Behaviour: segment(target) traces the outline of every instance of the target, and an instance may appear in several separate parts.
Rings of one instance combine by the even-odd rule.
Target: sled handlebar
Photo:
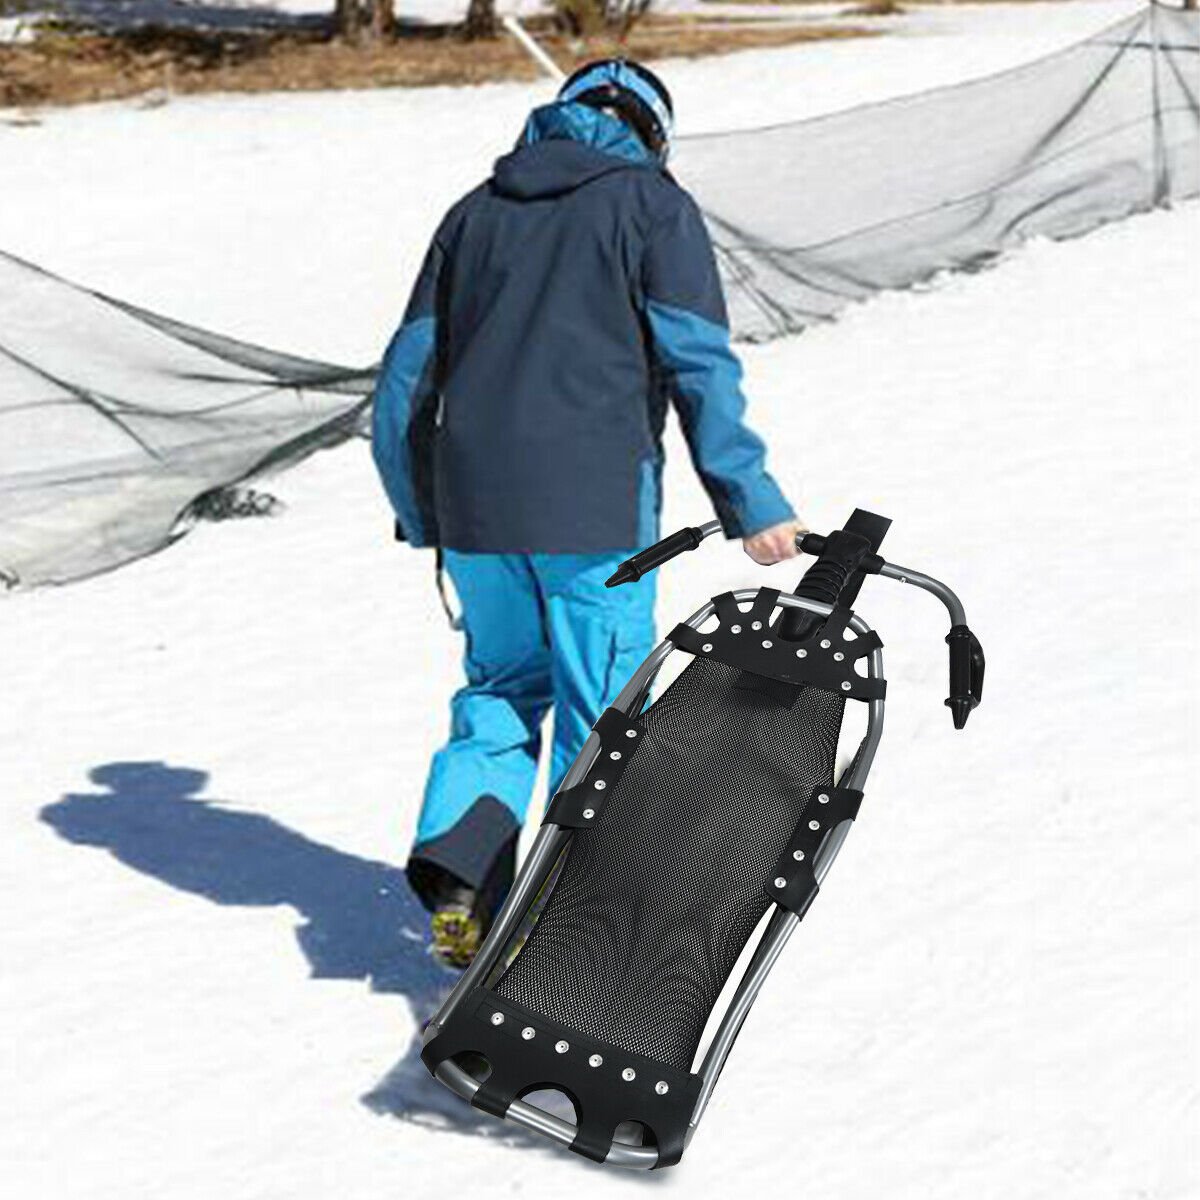
[[[606,580],[605,586],[609,588],[636,581],[682,553],[696,549],[705,538],[720,531],[721,526],[719,521],[714,520],[697,527],[687,527],[676,532],[634,555],[622,563],[610,578]]]
[[[962,602],[948,586],[926,574],[887,562],[876,552],[890,521],[857,509],[844,528],[826,536],[810,532],[796,535],[797,550],[816,558],[795,590],[796,594],[846,607],[852,605],[866,574],[877,574],[931,593],[946,606],[952,626],[945,640],[949,648],[949,695],[944,704],[950,708],[956,730],[964,727],[972,710],[981,703],[986,661],[980,642],[968,626]],[[703,540],[721,530],[718,520],[680,530],[627,559],[605,583],[609,588],[638,580],[680,554],[697,548]],[[800,609],[786,609],[777,623],[777,635],[788,640],[801,640],[814,617]]]
[[[981,703],[986,661],[981,643],[967,625],[964,607],[956,594],[944,583],[923,573],[885,562],[879,572],[882,576],[919,588],[937,597],[945,606],[951,619],[951,628],[945,640],[949,648],[949,673],[950,693],[944,704],[950,708],[956,730],[964,728],[971,711]]]

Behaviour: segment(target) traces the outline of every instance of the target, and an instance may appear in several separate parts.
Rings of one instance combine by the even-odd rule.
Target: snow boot
[[[477,893],[468,887],[459,885],[447,887],[434,908],[430,919],[431,948],[435,958],[446,967],[461,971],[470,965],[488,930],[490,922],[478,901]]]

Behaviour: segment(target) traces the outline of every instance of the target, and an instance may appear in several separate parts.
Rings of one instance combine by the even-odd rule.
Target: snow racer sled
[[[675,1164],[700,1120],[731,1047],[770,970],[815,897],[857,814],[882,730],[885,691],[880,638],[850,607],[868,573],[928,590],[950,613],[950,709],[959,729],[982,696],[984,656],[955,593],[934,578],[885,562],[877,552],[891,521],[858,509],[842,531],[798,538],[800,550],[819,556],[792,595],[766,587],[720,594],[667,634],[600,717],[559,789],[489,936],[425,1031],[421,1058],[436,1077],[475,1107],[533,1130],[595,1161],[646,1170]],[[607,584],[629,583],[719,530],[712,523],[673,534],[624,563]],[[865,733],[850,763],[835,780],[836,754],[846,700],[866,704]],[[647,708],[651,682],[676,650],[694,658]],[[528,1098],[550,1090],[575,1111],[573,1122]],[[735,988],[724,988],[740,958],[747,964]]]

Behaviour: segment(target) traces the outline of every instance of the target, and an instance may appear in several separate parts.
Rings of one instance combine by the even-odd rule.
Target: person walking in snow
[[[531,799],[544,719],[554,709],[550,786],[556,788],[599,714],[654,645],[652,576],[634,587],[606,591],[604,581],[629,554],[658,539],[664,423],[673,403],[693,461],[727,536],[742,538],[752,559],[765,565],[792,556],[802,524],[765,467],[765,446],[744,424],[740,366],[730,347],[725,304],[711,244],[697,204],[665,169],[674,113],[667,89],[652,72],[633,62],[611,58],[584,66],[567,80],[555,101],[532,111],[514,150],[497,161],[492,176],[449,209],[432,240],[399,328],[387,348],[373,402],[373,455],[396,518],[397,536],[415,547],[437,547],[461,603],[467,683],[453,698],[450,740],[433,758],[406,877],[432,916],[433,952],[451,967],[468,964],[513,879],[517,840]]]

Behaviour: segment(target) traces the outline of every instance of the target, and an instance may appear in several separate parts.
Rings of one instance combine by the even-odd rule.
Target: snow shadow
[[[296,938],[317,979],[363,979],[375,990],[405,995],[416,1014],[435,1001],[453,978],[425,953],[426,914],[398,867],[355,856],[311,840],[262,814],[237,810],[224,800],[201,796],[210,778],[203,770],[157,762],[109,762],[91,770],[88,777],[101,790],[68,795],[41,810],[41,820],[68,842],[105,849],[122,863],[173,887],[221,905],[290,905],[301,915]]]
[[[295,936],[317,979],[363,979],[376,991],[404,994],[416,1011],[434,1001],[452,978],[424,952],[426,916],[398,867],[363,859],[311,840],[264,815],[235,809],[226,802],[201,795],[209,780],[205,771],[153,762],[115,762],[93,768],[88,778],[104,790],[68,795],[41,810],[40,818],[66,840],[105,849],[122,863],[171,886],[226,906],[292,906],[303,918]]]
[[[456,977],[432,961],[426,949],[427,916],[398,867],[352,855],[310,839],[263,814],[238,810],[225,800],[202,795],[210,780],[206,771],[154,761],[104,763],[88,772],[95,791],[68,794],[41,809],[40,819],[68,842],[105,850],[122,864],[178,889],[222,905],[254,907],[288,905],[301,916],[296,939],[316,979],[364,980],[375,991],[405,996],[418,1026],[436,1007]],[[430,1077],[420,1060],[420,1036],[413,1037],[403,1057],[361,1100],[371,1111],[431,1128],[455,1130],[555,1153],[543,1140],[476,1111]],[[585,1160],[567,1157],[586,1169]]]
[[[170,886],[222,905],[257,907],[288,905],[301,916],[295,939],[317,979],[362,979],[375,991],[404,995],[418,1023],[433,1010],[455,977],[432,961],[425,948],[426,915],[398,867],[352,855],[307,838],[263,814],[236,810],[226,801],[202,795],[210,777],[202,770],[150,761],[107,763],[88,773],[98,790],[67,795],[42,809],[39,818],[70,843],[104,849],[121,863]],[[428,1076],[419,1060],[419,1042],[415,1039],[403,1063],[403,1083],[393,1080],[387,1091],[391,1106],[442,1115],[444,1096],[466,1111],[466,1124],[474,1124],[474,1113]],[[446,1106],[446,1119],[462,1116]]]

